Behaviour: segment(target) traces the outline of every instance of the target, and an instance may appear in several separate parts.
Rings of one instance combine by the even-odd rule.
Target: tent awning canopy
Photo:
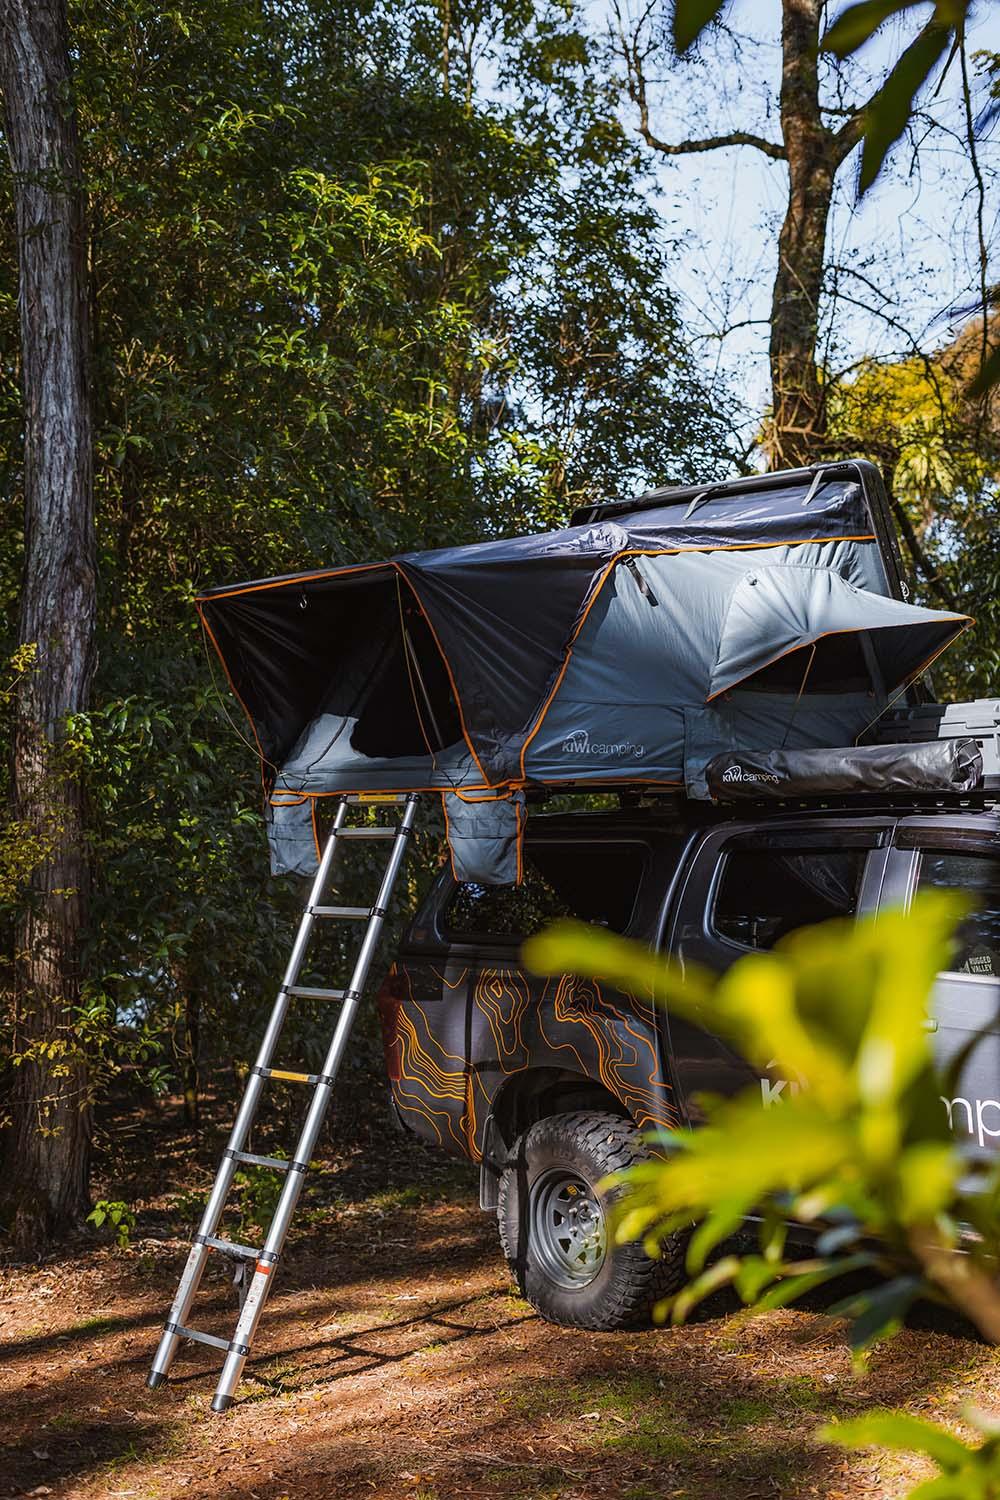
[[[919,607],[861,589],[827,568],[788,566],[753,568],[732,590],[710,679],[708,702],[740,686],[752,689],[819,692],[895,691],[915,677],[968,626],[967,616]]]

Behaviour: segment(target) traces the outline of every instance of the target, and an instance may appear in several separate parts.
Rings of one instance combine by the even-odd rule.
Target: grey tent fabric
[[[724,748],[767,749],[784,740],[790,747],[813,748],[849,742],[873,719],[902,680],[965,627],[965,617],[914,609],[876,594],[872,553],[852,542],[833,544],[638,557],[632,568],[619,562],[589,612],[551,705],[527,745],[523,771],[529,780],[583,785],[629,779],[637,783],[686,786],[690,796],[706,797],[702,768],[713,753]],[[927,635],[884,655],[884,672],[867,638],[865,621],[876,617],[887,638],[927,627]],[[846,624],[854,628],[820,643],[803,692],[799,694],[812,646],[825,631],[839,632]],[[761,611],[759,627],[737,599],[759,596],[769,605]],[[724,638],[737,670],[720,679],[717,665]],[[769,609],[774,600],[784,600],[784,613]],[[764,650],[756,644],[767,633]]]
[[[272,873],[308,876],[314,874],[317,867],[316,835],[314,822],[315,802],[312,798],[301,797],[284,800],[269,799],[266,806],[266,825]]]
[[[913,677],[930,659],[949,644],[964,617],[912,605],[863,590],[826,567],[785,566],[756,568],[746,572],[732,591],[722,628],[718,651],[709,682],[708,701],[732,689],[795,650],[804,652],[829,636],[865,632],[879,675],[878,687],[890,692]],[[808,658],[803,664],[803,680],[808,686]]]
[[[456,880],[499,885],[519,883],[521,876],[521,859],[525,820],[525,800],[523,792],[518,791],[500,796],[492,792],[446,793],[442,796],[453,872]]]

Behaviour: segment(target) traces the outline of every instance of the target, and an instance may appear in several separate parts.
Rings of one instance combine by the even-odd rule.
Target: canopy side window
[[[958,849],[926,848],[920,852],[916,889],[944,889],[964,892],[974,908],[959,926],[947,973],[992,978],[1000,977],[1000,856]]]
[[[863,848],[794,850],[778,848],[730,848],[725,854],[713,904],[712,927],[718,936],[747,949],[768,950],[790,932],[831,918],[853,916],[857,911],[867,855]]]
[[[554,920],[568,917],[623,932],[630,926],[648,858],[648,847],[640,842],[600,843],[529,841],[525,854],[522,884],[515,886],[484,885],[477,882],[455,883],[445,902],[439,923],[442,936],[455,942],[472,941],[516,944]]]

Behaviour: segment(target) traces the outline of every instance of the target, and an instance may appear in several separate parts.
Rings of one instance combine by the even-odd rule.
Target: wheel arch
[[[548,1066],[528,1068],[510,1077],[494,1097],[490,1114],[496,1134],[507,1149],[512,1148],[519,1136],[531,1125],[554,1114],[586,1109],[599,1110],[632,1118],[632,1114],[625,1102],[603,1083],[585,1072]]]
[[[493,1099],[491,1111],[485,1123],[480,1171],[480,1205],[485,1210],[494,1210],[498,1205],[500,1175],[517,1140],[529,1127],[542,1119],[558,1114],[584,1110],[612,1113],[634,1122],[632,1114],[622,1099],[598,1080],[583,1072],[549,1066],[539,1066],[520,1071],[508,1078]]]

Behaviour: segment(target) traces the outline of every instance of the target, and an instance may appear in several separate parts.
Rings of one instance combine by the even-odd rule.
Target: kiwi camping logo
[[[738,764],[731,764],[723,773],[721,782],[729,784],[744,782],[766,782],[777,783],[779,779],[776,774],[764,771],[747,769]]]
[[[644,746],[631,741],[603,742],[591,740],[589,730],[585,729],[578,729],[571,732],[562,742],[561,749],[564,754],[575,755],[594,755],[604,758],[616,757],[620,758],[641,759],[647,753]]]

